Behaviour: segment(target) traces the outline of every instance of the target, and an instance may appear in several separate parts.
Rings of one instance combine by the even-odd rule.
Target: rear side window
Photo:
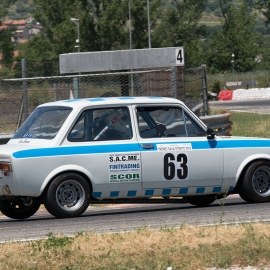
[[[25,138],[42,139],[47,139],[49,140],[55,138],[55,137],[66,120],[68,116],[73,109],[69,107],[55,106],[47,106],[43,107],[36,108],[23,125],[19,129],[13,137],[13,139]]]
[[[118,108],[113,108],[95,109],[87,110],[83,112],[76,122],[68,136],[68,141],[95,141],[118,140],[124,140],[132,138],[132,130],[131,126],[129,110],[125,107],[116,107]]]

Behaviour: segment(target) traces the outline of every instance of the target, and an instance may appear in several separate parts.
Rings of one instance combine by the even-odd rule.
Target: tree
[[[257,9],[265,16],[266,21],[265,21],[267,25],[270,24],[270,1],[268,0],[257,0],[256,5]]]
[[[256,14],[250,14],[248,11],[248,4],[243,2],[239,8],[227,4],[227,0],[219,0],[223,19],[221,20],[222,28],[222,32],[217,33],[209,43],[207,63],[211,72],[217,72],[221,71],[225,72],[231,70],[232,66],[232,54],[235,54],[234,63],[235,70],[239,72],[245,72],[253,70],[256,64],[255,59],[258,52],[257,39],[258,37],[256,33],[253,29],[256,22]]]
[[[37,51],[43,52],[37,58],[43,61],[45,55],[50,55],[50,59],[58,59],[59,54],[78,51],[74,47],[77,36],[77,29],[70,18],[75,18],[79,19],[80,35],[80,45],[81,51],[100,51],[120,49],[125,49],[129,48],[128,10],[128,0],[94,0],[90,1],[84,0],[50,0],[46,1],[40,0],[34,0],[35,10],[34,17],[44,28],[45,34],[41,34],[26,45],[23,55],[32,59],[37,57]],[[147,23],[146,0],[131,1],[132,25],[132,34],[133,48],[143,48],[147,46]],[[158,8],[161,4],[161,0],[151,0],[151,24],[154,26],[158,16]],[[41,48],[46,44],[45,48],[47,53]]]
[[[157,26],[153,35],[153,45],[156,47],[168,47],[183,46],[185,47],[186,61],[186,67],[192,67],[196,66],[201,65],[203,60],[202,51],[200,44],[200,40],[205,33],[205,26],[199,24],[201,17],[205,7],[206,0],[188,0],[182,1],[174,0],[174,5],[164,11],[161,22]]]
[[[148,40],[148,23],[147,6],[147,2],[144,0],[133,0],[131,6],[132,28],[132,45],[133,49],[140,49],[149,47]],[[149,2],[150,27],[151,31],[151,47],[153,47],[156,45],[154,41],[152,46],[152,37],[156,31],[156,27],[157,23],[162,11],[161,8],[162,5],[161,0],[153,0]]]
[[[5,30],[0,31],[0,50],[2,51],[3,57],[2,61],[1,61],[3,64],[12,66],[14,56],[14,52],[15,46],[13,42],[12,41],[12,30],[8,29],[3,29]]]
[[[0,30],[0,50],[2,53],[2,58],[1,62],[5,65],[5,68],[10,69],[13,63],[15,46],[13,42],[12,41],[12,31],[14,31],[14,29],[2,29],[4,30]],[[1,26],[4,19],[7,14],[7,10],[10,4],[14,2],[15,1],[9,0],[4,0],[0,5],[0,26]]]

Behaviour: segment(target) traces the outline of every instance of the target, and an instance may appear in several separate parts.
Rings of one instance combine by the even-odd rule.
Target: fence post
[[[207,85],[206,69],[206,65],[205,64],[201,66],[202,68],[202,88],[203,102],[204,116],[208,115],[208,102]]]
[[[177,81],[176,75],[176,71],[177,73],[176,67],[171,67],[170,71],[171,73],[171,94],[173,98],[177,98],[177,84],[176,79]]]
[[[73,80],[73,91],[74,99],[78,99],[79,97],[79,82],[78,77],[74,77]]]
[[[28,98],[27,81],[25,80],[24,79],[22,83],[23,85],[23,106],[24,110],[23,108],[24,116],[24,122],[28,117]],[[22,78],[26,78],[26,60],[24,57],[21,62],[22,74]]]

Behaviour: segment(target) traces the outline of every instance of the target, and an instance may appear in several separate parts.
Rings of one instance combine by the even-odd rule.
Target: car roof
[[[167,103],[175,104],[179,103],[183,104],[183,102],[179,100],[172,98],[154,96],[138,97],[124,97],[120,96],[122,97],[98,97],[94,98],[76,99],[64,100],[45,103],[39,106],[39,107],[44,106],[66,106],[74,108],[76,108],[94,105],[115,105],[120,104],[118,105],[125,104],[157,104],[162,103],[160,104]]]

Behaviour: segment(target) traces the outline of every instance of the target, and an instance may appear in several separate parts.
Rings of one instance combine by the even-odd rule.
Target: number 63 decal
[[[164,176],[165,180],[177,180],[181,179],[182,180],[187,178],[188,174],[188,168],[187,164],[188,162],[187,155],[182,153],[180,154],[176,154],[168,153],[164,155]]]

